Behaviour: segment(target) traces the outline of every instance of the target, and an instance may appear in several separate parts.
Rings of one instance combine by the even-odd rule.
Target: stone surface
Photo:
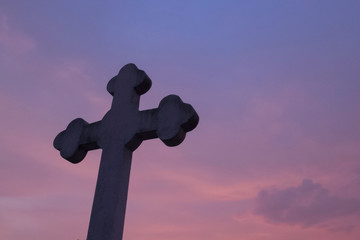
[[[184,139],[187,132],[192,130],[197,126],[199,118],[192,106],[185,103],[176,95],[170,95],[162,99],[158,108],[143,111],[139,111],[140,96],[148,91],[151,86],[151,81],[144,71],[140,70],[133,64],[127,64],[120,70],[119,74],[110,80],[107,86],[107,90],[113,97],[111,108],[100,121],[89,124],[84,120],[80,118],[73,120],[66,129],[58,134],[54,141],[54,147],[59,150],[62,157],[73,163],[77,163],[83,160],[88,150],[103,149],[91,215],[87,240],[122,240],[131,163],[132,153],[145,139],[160,138],[167,146],[175,146],[180,144]]]

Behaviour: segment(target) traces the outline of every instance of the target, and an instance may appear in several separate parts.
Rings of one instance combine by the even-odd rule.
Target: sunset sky
[[[126,63],[134,63],[152,79],[152,89],[141,98],[141,109],[156,108],[164,96],[176,94],[194,107],[200,116],[199,126],[189,133],[182,144],[173,148],[165,146],[159,139],[144,142],[133,154],[124,236],[127,240],[360,240],[360,1],[351,0],[247,1],[102,1],[68,0],[56,1],[0,0],[0,240],[85,240],[88,226],[101,154],[101,150],[90,151],[82,163],[74,165],[63,159],[52,145],[54,137],[78,116],[89,122],[99,121],[110,108],[112,97],[106,90],[107,83]]]

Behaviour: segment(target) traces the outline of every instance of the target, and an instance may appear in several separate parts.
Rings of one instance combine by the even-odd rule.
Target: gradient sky
[[[0,239],[13,240],[73,240],[86,238],[101,150],[89,152],[84,161],[76,166],[64,160],[52,146],[53,138],[75,118],[80,117],[89,122],[99,121],[109,109],[112,97],[106,90],[106,83],[127,63],[132,62],[149,75],[153,82],[152,89],[142,97],[141,109],[154,108],[167,94],[176,94],[195,108],[200,116],[199,126],[176,148],[168,148],[158,139],[145,142],[134,152],[124,236],[125,240],[318,240],[360,240],[360,2],[351,0],[257,1],[54,1],[1,0],[0,8]]]

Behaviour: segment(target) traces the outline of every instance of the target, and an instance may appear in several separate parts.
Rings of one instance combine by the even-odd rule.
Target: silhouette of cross
[[[159,137],[167,146],[176,146],[183,141],[187,132],[192,130],[197,126],[199,118],[192,106],[185,103],[176,95],[170,95],[162,99],[158,108],[149,110],[139,111],[140,96],[148,91],[151,86],[151,81],[144,71],[140,70],[133,64],[127,64],[120,70],[119,74],[110,80],[107,86],[107,90],[113,97],[111,109],[107,112],[101,121],[89,123],[80,118],[73,120],[66,129],[58,134],[54,141],[54,147],[59,150],[62,157],[73,163],[77,163],[83,160],[89,150],[103,148],[88,232],[87,240],[122,240],[126,206],[132,155],[132,152],[145,140]]]

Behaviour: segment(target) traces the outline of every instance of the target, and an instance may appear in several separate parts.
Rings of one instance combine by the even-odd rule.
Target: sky
[[[89,122],[99,121],[110,108],[112,97],[106,90],[106,84],[126,63],[134,63],[152,79],[152,89],[141,98],[140,110],[156,108],[163,97],[174,93],[194,107],[201,119],[197,128],[187,134],[185,141],[177,147],[167,147],[158,139],[146,141],[133,153],[124,235],[125,240],[304,240],[359,240],[360,231],[360,2],[355,0],[251,1],[94,1],[76,0],[52,1],[0,0],[0,240],[37,240],[41,239],[64,240],[85,240],[102,150],[91,151],[81,163],[74,165],[63,159],[52,145],[54,137],[78,116]]]

